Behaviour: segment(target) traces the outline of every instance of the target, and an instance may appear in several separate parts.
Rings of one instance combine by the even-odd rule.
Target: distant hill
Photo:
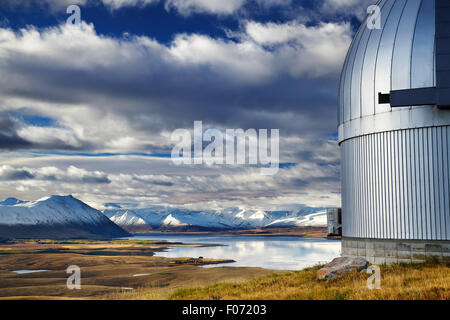
[[[13,198],[9,198],[4,201],[0,202],[0,234],[2,238],[51,238],[55,239],[74,238],[91,238],[98,239],[103,238],[124,237],[130,234],[124,230],[109,219],[101,212],[91,207],[79,200],[71,196],[51,196],[34,201],[23,201]]]

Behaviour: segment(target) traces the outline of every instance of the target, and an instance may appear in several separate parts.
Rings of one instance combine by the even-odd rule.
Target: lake
[[[299,270],[308,267],[328,262],[340,255],[341,243],[339,240],[332,240],[317,238],[283,237],[246,236],[224,235],[174,235],[154,234],[146,236],[135,236],[129,239],[154,240],[165,240],[171,242],[178,242],[195,244],[199,243],[206,244],[218,244],[222,246],[204,247],[179,247],[171,248],[164,252],[158,252],[154,256],[169,257],[201,257],[212,259],[231,259],[237,262],[214,265],[209,265],[205,267],[233,266],[246,267],[259,267],[268,269],[285,270]]]

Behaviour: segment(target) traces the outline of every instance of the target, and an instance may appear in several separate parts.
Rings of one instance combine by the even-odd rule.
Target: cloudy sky
[[[337,89],[341,67],[352,38],[371,1],[359,0],[5,0],[0,1],[0,198],[15,197],[29,201],[52,194],[70,194],[100,209],[108,202],[142,206],[157,204],[203,209],[217,209],[236,206],[275,210],[302,204],[312,206],[332,206],[340,204],[339,151],[336,141]],[[174,143],[170,138],[176,128],[192,129],[194,120],[202,120],[204,128],[280,129],[280,169],[275,176],[262,176],[259,168],[252,166],[175,166],[169,157]],[[78,27],[68,26],[66,9],[69,4],[80,5],[82,24]]]

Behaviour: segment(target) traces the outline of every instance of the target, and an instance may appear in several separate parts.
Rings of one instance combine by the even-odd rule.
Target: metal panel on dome
[[[384,1],[380,3],[381,13],[381,30],[377,29],[372,30],[372,31],[367,47],[364,59],[364,64],[362,69],[361,88],[361,117],[371,115],[375,113],[374,84],[376,60],[382,34],[384,28],[394,3],[393,1]]]
[[[353,45],[350,50],[348,57],[348,61],[343,80],[344,82],[343,103],[342,114],[343,122],[350,120],[351,104],[351,77],[353,70],[354,63],[355,57],[362,35],[364,31],[364,26],[358,30],[358,31],[353,42]]]
[[[417,18],[422,1],[420,0],[408,0],[402,14],[398,28],[393,53],[391,75],[391,90],[409,89],[411,81],[411,61],[413,42]]]
[[[338,125],[339,143],[357,136],[373,133],[414,128],[421,126],[427,127],[450,124],[450,112],[431,109],[437,103],[440,109],[446,110],[447,103],[450,107],[450,63],[446,62],[450,54],[442,53],[447,38],[442,36],[443,46],[436,42],[441,51],[435,51],[435,15],[433,11],[435,0],[389,0],[378,2],[381,9],[382,29],[369,31],[365,22],[361,26],[349,51],[342,74],[339,103],[340,116]],[[438,88],[435,94],[428,90],[433,95],[430,100],[430,95],[422,96],[416,101],[410,100],[423,93],[417,91],[403,92],[391,89],[403,88],[403,90],[420,89],[426,88]],[[378,93],[391,94],[391,105],[378,102]],[[436,72],[435,61],[443,71],[439,73],[441,82],[436,82]],[[422,107],[430,108],[429,111],[415,112]],[[447,17],[440,15],[446,25]],[[408,98],[399,101],[402,96]]]
[[[353,159],[343,163],[343,235],[347,237],[386,239],[450,240],[449,188],[450,174],[450,125],[445,127],[423,128],[380,133],[351,139],[342,145],[342,159]]]
[[[351,101],[349,119],[359,118],[361,114],[360,112],[361,108],[361,100],[360,98],[361,90],[362,66],[363,64],[367,46],[372,30],[368,28],[364,28],[357,50],[353,64],[352,76],[351,87]]]
[[[397,0],[388,18],[388,20],[384,29],[378,52],[375,80],[375,90],[374,95],[380,92],[389,92],[391,88],[391,75],[393,51],[398,28],[403,11],[407,3],[407,0]],[[390,111],[390,106],[381,105],[377,103],[376,106],[376,113]]]
[[[435,87],[435,65],[434,54],[435,38],[434,40],[435,32],[435,27],[434,23],[435,19],[435,1],[422,1],[422,6],[417,21],[414,37],[411,66],[411,81],[410,88]]]

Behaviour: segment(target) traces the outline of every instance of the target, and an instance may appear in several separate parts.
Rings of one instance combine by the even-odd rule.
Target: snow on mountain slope
[[[109,217],[115,216],[115,221],[119,221],[116,218],[128,211],[132,211],[132,213],[141,218],[150,226],[154,229],[172,227],[176,225],[181,226],[193,226],[202,229],[228,229],[233,228],[232,217],[227,217],[224,215],[219,213],[213,212],[191,211],[182,209],[156,206],[150,208],[129,210],[121,209],[108,209],[103,211],[104,214]],[[125,226],[120,223],[117,223],[127,229],[128,229],[132,226]]]
[[[250,229],[263,227],[273,221],[273,217],[265,211],[257,210],[250,210],[240,209],[235,215],[233,220],[233,225],[240,228],[245,229]]]
[[[112,221],[123,228],[125,230],[129,232],[136,233],[144,233],[152,230],[152,227],[141,217],[134,212],[130,210],[126,210],[123,212],[112,210],[105,210],[104,213]]]
[[[316,226],[314,227],[323,226],[327,226],[327,220],[326,211],[320,211],[320,212],[303,215],[288,218],[280,219],[273,221],[265,227],[284,227],[305,226],[303,227],[310,226]]]
[[[71,196],[51,196],[34,201],[15,201],[8,199],[4,201],[0,204],[0,225],[3,232],[9,234],[10,236],[25,237],[45,236],[45,232],[64,235],[64,230],[70,229],[70,232],[66,232],[68,236],[87,236],[92,235],[117,237],[129,235],[99,211],[91,207],[79,200]]]
[[[119,225],[124,226],[132,226],[130,225],[136,226],[140,226],[147,225],[147,222],[143,219],[134,213],[130,211],[127,210],[124,214],[118,212],[109,217],[113,222]]]
[[[177,219],[171,214],[170,214],[163,220],[162,225],[168,227],[176,227],[185,226],[188,224],[180,222],[178,219]]]

